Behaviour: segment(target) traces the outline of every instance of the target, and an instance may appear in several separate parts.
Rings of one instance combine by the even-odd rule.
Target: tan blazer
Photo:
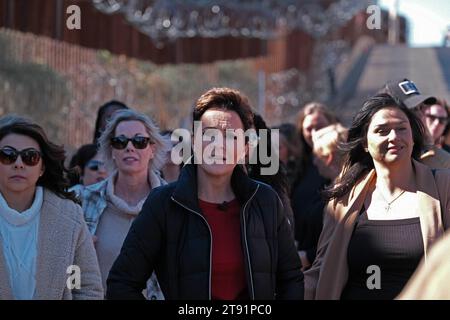
[[[354,228],[356,219],[363,205],[368,191],[374,189],[376,180],[375,170],[372,170],[355,185],[348,195],[339,201],[333,201],[329,202],[324,212],[324,225],[319,241],[316,258],[311,268],[304,273],[305,279],[305,299],[339,299],[348,279],[347,252],[348,245]],[[438,170],[434,177],[430,168],[414,160],[413,165],[416,175],[419,216],[424,246],[424,259],[426,260],[429,247],[440,237],[444,234],[444,230],[450,227],[450,170]]]
[[[92,238],[84,221],[81,207],[69,200],[62,199],[44,188],[43,202],[40,214],[36,274],[36,288],[34,299],[39,300],[102,299],[104,298],[100,273]],[[9,272],[3,254],[3,246],[0,244],[0,299],[14,299],[9,280]],[[67,286],[67,279],[74,273],[67,274],[67,268],[71,265],[76,265],[80,267],[81,275],[81,288],[70,290]]]

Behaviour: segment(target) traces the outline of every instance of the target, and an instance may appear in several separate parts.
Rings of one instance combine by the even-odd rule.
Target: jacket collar
[[[199,213],[200,211],[198,204],[197,165],[189,163],[185,165],[182,169],[174,191],[172,197],[178,202]],[[238,200],[241,204],[246,202],[252,195],[258,187],[258,182],[248,177],[241,166],[237,165],[234,170],[231,179],[231,186]]]
[[[417,189],[418,205],[417,209],[420,215],[421,229],[424,241],[425,263],[426,261],[429,246],[437,240],[437,238],[441,236],[444,231],[442,208],[438,189],[435,177],[431,169],[423,164],[414,160],[413,163],[415,169]],[[434,214],[429,214],[433,212]]]

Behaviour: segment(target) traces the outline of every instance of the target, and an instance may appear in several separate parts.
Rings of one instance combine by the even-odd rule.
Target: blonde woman
[[[332,181],[338,176],[342,168],[343,162],[343,152],[339,150],[339,144],[345,142],[347,137],[347,129],[338,123],[326,127],[317,131],[313,135],[313,146],[314,164],[318,169],[321,176]]]
[[[116,112],[99,139],[100,147],[99,151],[103,156],[106,166],[111,174],[106,180],[88,187],[80,194],[87,224],[94,238],[104,288],[106,288],[106,280],[112,265],[117,257],[131,225],[141,210],[143,204],[152,189],[166,184],[159,174],[159,170],[164,164],[168,146],[166,140],[160,135],[158,127],[145,115],[133,110],[124,110]],[[162,299],[158,286],[154,286],[151,293],[147,298],[152,299]]]

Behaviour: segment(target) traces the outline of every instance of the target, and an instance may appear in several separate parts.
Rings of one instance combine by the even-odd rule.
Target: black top
[[[325,202],[321,195],[322,190],[329,181],[324,178],[320,175],[316,167],[310,160],[305,175],[293,191],[291,203],[294,215],[295,229],[295,238],[298,243],[297,249],[306,251],[307,257],[310,263],[314,262],[318,242],[323,226],[323,211],[325,206]]]
[[[419,218],[413,218],[397,220],[368,220],[366,210],[363,208],[363,213],[359,216],[348,247],[347,256],[349,272],[348,281],[340,299],[367,300],[392,300],[400,293],[417,267],[424,253],[424,250]],[[377,273],[374,269],[367,270],[370,265],[379,266],[379,271],[381,288],[369,290],[367,282],[372,286],[376,284],[375,277]]]

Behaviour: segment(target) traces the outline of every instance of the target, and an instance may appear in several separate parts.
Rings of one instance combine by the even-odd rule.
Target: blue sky
[[[441,46],[442,44],[444,33],[450,25],[450,0],[399,0],[399,13],[404,16],[409,20],[410,33],[409,41],[409,45],[414,46]],[[394,6],[395,0],[379,0],[378,2],[381,7],[387,9]]]

